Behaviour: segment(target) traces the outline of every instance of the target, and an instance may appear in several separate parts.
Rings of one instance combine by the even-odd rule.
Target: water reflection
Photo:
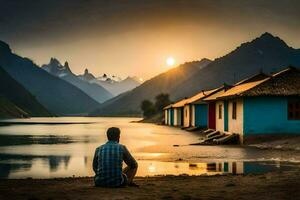
[[[69,164],[70,158],[70,156],[42,156],[22,155],[4,154],[0,154],[0,178],[18,178],[35,177],[39,178],[40,177],[35,175],[35,170],[31,169],[37,167],[37,163],[41,162],[44,167],[44,169],[49,169],[50,173],[58,171],[60,166],[64,166],[65,169],[67,169]],[[26,174],[30,174],[27,177]]]
[[[206,175],[229,174],[237,175],[240,174],[258,174],[276,171],[299,170],[299,164],[283,163],[280,162],[279,168],[278,163],[274,162],[244,162],[240,161],[236,162],[220,162],[198,163],[175,162],[143,161],[139,161],[139,169],[137,173],[138,176],[144,176],[167,175],[180,175],[184,174],[189,175]]]
[[[108,127],[117,126],[121,128],[121,143],[127,146],[139,163],[138,176],[162,175],[171,174],[175,175],[184,174],[196,175],[207,174],[232,173],[236,174],[257,171],[265,172],[269,170],[269,166],[240,162],[242,160],[270,160],[274,159],[300,161],[300,153],[296,153],[290,154],[284,151],[263,151],[253,148],[245,148],[238,146],[190,146],[186,144],[196,143],[199,139],[199,135],[171,127],[159,126],[153,124],[131,123],[129,122],[139,120],[132,118],[100,118],[78,117],[64,117],[60,118],[40,118],[9,120],[18,122],[17,124],[11,123],[8,125],[0,126],[0,177],[5,178],[24,178],[28,177],[39,178],[64,177],[75,176],[92,176],[92,158],[96,147],[106,142],[106,136],[105,132]],[[278,170],[283,168],[282,163],[276,163],[276,165],[272,164],[271,169],[275,166]],[[230,157],[231,161],[226,162]]]
[[[75,176],[93,176],[94,174],[92,170],[92,157],[49,156],[33,156],[11,155],[0,155],[0,178],[28,178],[26,177],[39,178],[66,177]],[[146,160],[138,160],[139,168],[136,176],[141,176],[172,175],[180,175],[184,174],[189,175],[206,175],[229,174],[255,174],[276,171],[299,170],[299,164],[294,164],[282,162],[248,162],[238,161],[204,162],[169,162]]]

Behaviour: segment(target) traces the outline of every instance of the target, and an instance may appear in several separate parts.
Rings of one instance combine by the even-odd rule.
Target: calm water
[[[121,143],[125,144],[137,159],[139,164],[138,176],[162,175],[171,174],[175,175],[184,174],[195,175],[206,174],[210,175],[224,173],[258,173],[276,170],[285,170],[299,168],[300,157],[298,154],[281,151],[276,152],[259,150],[254,148],[242,148],[238,146],[190,146],[187,144],[198,142],[200,137],[197,134],[188,132],[175,128],[150,124],[130,123],[140,119],[134,118],[99,118],[77,117],[64,117],[62,118],[39,118],[10,120],[5,122],[15,122],[12,124],[2,124],[0,127],[0,178],[24,178],[28,177],[39,178],[57,177],[80,176],[92,176],[92,160],[95,148],[100,145],[106,142],[106,129],[112,126],[116,126],[121,128]]]

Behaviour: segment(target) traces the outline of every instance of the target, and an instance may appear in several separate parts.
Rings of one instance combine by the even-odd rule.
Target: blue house
[[[169,105],[164,108],[164,121],[165,125],[168,125],[173,126],[174,124],[174,111],[172,107],[172,104]]]
[[[210,90],[206,91],[203,91],[189,98],[185,98],[168,106],[164,108],[165,116],[165,124],[167,125],[185,127],[183,128],[192,127],[207,127],[208,107],[206,102],[202,101],[201,100],[206,97],[212,94],[213,94],[219,90],[219,88],[217,89]]]
[[[300,134],[300,73],[299,69],[291,67],[270,76],[254,80],[250,80],[240,83],[215,97],[216,121],[216,130],[227,133],[238,133],[242,141],[246,140],[261,134]]]

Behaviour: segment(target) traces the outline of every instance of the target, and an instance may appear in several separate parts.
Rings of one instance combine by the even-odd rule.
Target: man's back
[[[116,187],[122,185],[127,177],[122,174],[122,166],[123,160],[130,168],[136,168],[137,164],[135,160],[124,145],[122,145],[115,141],[108,141],[107,143],[97,148],[95,154],[93,162],[93,168],[96,174],[95,178],[95,182],[97,186]]]

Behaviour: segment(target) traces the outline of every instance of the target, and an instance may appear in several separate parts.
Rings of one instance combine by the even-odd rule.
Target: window
[[[236,119],[237,117],[237,104],[238,103],[234,102],[232,104],[232,119]]]
[[[221,119],[222,119],[222,105],[219,105],[218,110],[218,116],[219,114],[218,118]]]
[[[288,103],[288,119],[291,120],[300,120],[300,100],[290,100]]]

